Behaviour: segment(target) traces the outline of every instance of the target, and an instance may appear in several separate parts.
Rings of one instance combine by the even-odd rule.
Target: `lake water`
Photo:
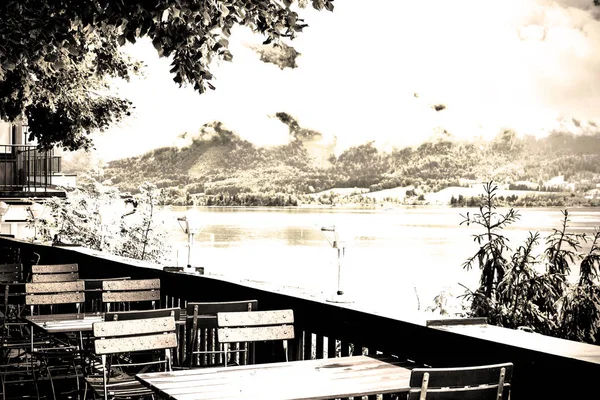
[[[173,224],[171,228],[174,248],[172,265],[185,265],[187,261],[187,237],[175,222],[177,217],[187,214],[196,219],[203,225],[203,230],[196,235],[192,253],[192,265],[205,267],[205,273],[257,284],[270,283],[290,291],[299,290],[313,297],[333,297],[338,288],[337,261],[337,250],[331,247],[320,228],[334,225],[341,241],[345,244],[345,252],[341,266],[341,288],[349,299],[372,310],[393,309],[415,311],[430,306],[434,297],[444,290],[454,295],[462,294],[464,290],[459,283],[473,289],[477,286],[479,271],[462,269],[463,262],[478,250],[471,235],[481,231],[475,227],[458,226],[462,220],[460,214],[478,212],[474,209],[437,207],[400,207],[383,210],[362,210],[327,208],[312,209],[254,208],[173,208],[168,213]],[[520,209],[521,219],[505,231],[513,248],[521,244],[530,231],[539,231],[543,237],[560,226],[562,219],[560,209]],[[570,209],[570,232],[593,233],[594,228],[600,225],[600,209]]]

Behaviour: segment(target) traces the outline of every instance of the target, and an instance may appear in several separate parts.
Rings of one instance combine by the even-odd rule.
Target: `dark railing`
[[[35,145],[0,145],[0,191],[43,191],[48,188],[52,187],[52,175],[61,171],[61,157],[55,156],[53,150],[45,151],[39,151]]]
[[[600,360],[592,354],[578,354],[576,349],[571,351],[574,356],[563,356],[572,349],[579,348],[575,342],[557,339],[557,352],[549,352],[533,347],[508,345],[496,340],[483,340],[437,329],[428,326],[360,311],[345,305],[303,298],[251,287],[210,276],[165,272],[157,265],[155,269],[144,263],[105,255],[85,249],[53,247],[0,238],[0,247],[19,247],[23,261],[40,258],[42,263],[79,263],[80,278],[107,278],[121,276],[136,278],[160,278],[163,305],[184,307],[187,301],[226,301],[256,299],[261,310],[290,308],[294,310],[296,339],[291,345],[294,359],[329,358],[363,353],[392,355],[434,367],[457,366],[497,363],[509,361],[515,363],[512,399],[597,398],[599,391],[588,377],[600,375]],[[261,362],[270,361],[271,353],[257,351],[257,360]]]

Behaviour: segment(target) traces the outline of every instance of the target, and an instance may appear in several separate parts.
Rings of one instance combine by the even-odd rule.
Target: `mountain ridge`
[[[259,147],[241,138],[218,121],[203,126],[188,146],[159,148],[139,156],[112,161],[105,166],[102,179],[124,191],[133,192],[145,181],[149,181],[166,190],[172,204],[225,205],[229,201],[233,205],[262,205],[265,201],[271,205],[287,205],[310,200],[307,195],[337,187],[344,188],[366,188],[371,192],[399,187],[411,187],[411,194],[434,193],[451,186],[463,186],[468,182],[491,180],[516,187],[527,181],[530,189],[571,192],[583,196],[600,184],[600,134],[575,135],[568,133],[555,132],[544,138],[520,137],[508,129],[489,141],[474,141],[456,140],[441,136],[413,147],[396,148],[388,152],[379,150],[372,141],[348,149],[335,156],[335,142],[325,141],[321,133],[303,128],[296,119],[285,113],[277,113],[276,117],[288,126],[290,138],[289,144],[266,147]],[[560,184],[547,184],[559,176],[563,176]],[[251,203],[245,201],[254,196]]]

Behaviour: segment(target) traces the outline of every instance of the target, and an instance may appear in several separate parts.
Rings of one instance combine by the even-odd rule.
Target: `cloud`
[[[457,137],[492,137],[504,129],[512,129],[521,134],[543,135],[555,129],[579,130],[594,129],[600,107],[600,80],[596,79],[600,64],[600,23],[592,0],[506,0],[493,5],[479,0],[414,0],[410,1],[374,0],[367,3],[349,0],[337,4],[334,13],[303,10],[308,27],[292,44],[301,55],[297,59],[298,68],[282,70],[274,65],[264,63],[247,45],[260,44],[265,39],[244,29],[235,29],[230,42],[235,61],[214,67],[216,91],[199,96],[190,89],[180,89],[170,80],[168,60],[155,58],[150,43],[141,41],[131,50],[148,63],[147,78],[119,88],[137,104],[137,116],[96,140],[98,149],[109,159],[172,143],[181,132],[196,132],[201,124],[220,119],[244,138],[263,145],[282,143],[287,139],[287,128],[271,117],[277,112],[286,112],[297,118],[302,126],[337,138],[339,149],[371,140],[383,148],[418,144],[443,129]],[[434,111],[437,104],[446,105],[442,113]],[[115,140],[123,145],[117,149]]]

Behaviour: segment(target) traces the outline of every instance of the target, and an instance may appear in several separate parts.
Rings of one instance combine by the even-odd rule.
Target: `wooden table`
[[[82,332],[91,331],[93,323],[98,322],[102,322],[104,319],[102,313],[94,313],[90,314],[78,313],[80,314],[71,313],[67,314],[50,314],[44,315],[26,316],[25,318],[31,325],[48,333]]]
[[[410,370],[407,362],[391,358],[363,356],[337,358],[229,367],[204,368],[155,373],[140,374],[135,377],[144,384],[166,398],[174,400],[232,399],[268,399],[287,400],[328,399],[388,393],[406,393],[409,389]]]
[[[25,318],[31,325],[49,333],[81,332],[92,331],[93,323],[98,322],[103,322],[105,313],[72,313],[50,314],[30,316],[26,316]],[[179,325],[185,325],[185,313],[175,322]]]
[[[33,351],[35,347],[34,340],[34,328],[40,329],[49,334],[56,334],[73,332],[79,334],[79,345],[82,350],[84,347],[83,333],[91,333],[94,322],[103,322],[105,313],[65,313],[63,314],[51,314],[30,316],[26,316],[25,319],[31,326],[30,339],[30,346]],[[176,323],[178,327],[178,338],[182,337],[181,332],[185,326],[186,318],[185,310],[183,309],[179,319]],[[178,352],[175,358],[177,364],[181,363],[183,359],[182,352]]]

